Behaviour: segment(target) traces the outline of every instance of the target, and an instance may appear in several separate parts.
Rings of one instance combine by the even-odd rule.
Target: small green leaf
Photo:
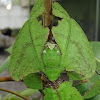
[[[29,88],[25,90],[20,93],[22,95],[27,97],[41,93],[37,90],[35,89],[29,89]]]
[[[97,68],[96,69],[99,73],[100,71],[100,42],[90,42],[91,45],[95,56]]]
[[[69,77],[69,79],[73,81],[74,80],[84,80],[85,78],[81,75],[75,72],[67,72],[67,73]]]
[[[75,86],[76,88],[81,94],[82,95],[87,91],[93,86],[93,83],[82,83],[80,84]]]
[[[2,96],[0,94],[0,100],[2,100]]]
[[[40,89],[38,90],[42,89],[42,85],[41,76],[38,74],[36,73],[32,74],[34,73],[30,74],[24,78],[24,82],[27,87],[33,89]]]
[[[46,88],[44,91],[45,97],[44,95],[44,100],[59,100],[59,98],[56,91],[52,88]]]
[[[11,54],[12,52],[12,50],[13,46],[11,46],[8,48],[4,50]]]
[[[74,86],[73,88],[69,82],[65,82],[61,84],[60,85],[58,90],[59,94],[61,100],[83,100],[82,96],[80,94]]]
[[[100,74],[97,74],[95,71],[95,74],[89,79],[91,83],[92,82],[93,83],[99,80],[100,80]]]
[[[7,69],[8,69],[10,60],[10,55],[3,63],[0,67],[0,73],[1,73]]]
[[[90,99],[87,100],[100,100],[100,94]]]
[[[90,78],[90,80],[91,82],[94,82],[98,80],[100,80],[100,74],[99,73],[100,73],[100,42],[90,42],[91,45],[95,56],[96,64],[97,65],[96,71],[93,77]],[[96,73],[96,72],[98,72]],[[98,73],[98,74],[97,74]]]
[[[95,56],[96,57],[99,59],[100,59],[100,42],[90,42],[91,45]]]
[[[100,81],[96,81],[98,82],[94,83],[93,87],[88,90],[84,95],[85,100],[86,99],[89,99],[99,94],[100,92]]]
[[[20,92],[16,92],[23,96],[27,97],[31,97],[30,96],[38,94],[40,92],[38,90],[28,89],[25,90]],[[23,100],[21,98],[15,95],[9,93],[9,95],[8,93],[4,99],[5,100]]]

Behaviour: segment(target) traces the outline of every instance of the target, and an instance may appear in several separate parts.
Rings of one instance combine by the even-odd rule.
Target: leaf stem
[[[11,77],[0,77],[0,82],[3,82],[14,81]]]
[[[10,93],[15,95],[25,100],[30,100],[24,96],[21,95],[12,91],[0,88],[0,91],[2,91]]]

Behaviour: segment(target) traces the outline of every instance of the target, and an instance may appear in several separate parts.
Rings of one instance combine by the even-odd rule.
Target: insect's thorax
[[[49,69],[49,68],[53,69],[51,68],[55,68],[59,67],[61,58],[61,53],[59,48],[57,44],[53,43],[51,43],[47,42],[44,47],[43,53],[42,54],[44,66]]]

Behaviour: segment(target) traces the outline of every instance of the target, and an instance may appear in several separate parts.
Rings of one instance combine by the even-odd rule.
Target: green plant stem
[[[10,93],[15,95],[25,100],[30,100],[28,98],[19,94],[12,91],[0,88],[0,91],[2,91]]]
[[[14,81],[11,77],[0,77],[0,82],[3,82]]]

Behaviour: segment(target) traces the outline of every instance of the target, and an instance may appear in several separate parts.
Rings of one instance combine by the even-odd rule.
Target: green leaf
[[[42,85],[41,76],[38,74],[36,73],[32,74],[34,73],[30,74],[24,78],[24,82],[27,87],[33,89],[40,89],[38,90],[42,89]]]
[[[58,99],[63,100],[83,100],[82,96],[80,94],[75,87],[72,87],[71,83],[67,82],[63,82],[65,83],[61,83],[58,89],[54,90],[53,88],[46,88],[44,91],[45,97],[44,95],[44,100],[60,100]]]
[[[4,50],[11,54],[12,52],[12,50],[13,46],[11,46],[8,48]]]
[[[100,94],[96,96],[88,100],[100,100]]]
[[[68,75],[70,80],[74,81],[75,80],[84,80],[84,77],[81,75],[75,72],[67,72],[67,76]]]
[[[75,86],[75,87],[81,94],[82,95],[87,91],[93,86],[93,83],[88,82],[90,83],[82,83],[78,85]]]
[[[69,83],[71,82],[65,82],[61,84],[60,85],[58,90],[59,94],[59,95],[61,99],[62,100],[83,100],[82,96],[80,94],[75,87],[71,87],[73,86]]]
[[[90,78],[91,83],[92,82],[96,82],[94,81],[100,80],[100,73],[99,75],[100,71],[100,42],[90,42],[91,45],[94,53],[97,67],[96,70],[98,73],[99,74],[95,73],[93,77]]]
[[[89,99],[99,94],[100,92],[100,81],[98,81],[94,83],[93,87],[88,90],[84,95],[85,100],[86,99]]]
[[[61,22],[60,20],[57,27],[53,27],[52,31],[53,33],[53,37],[54,35],[55,40],[59,46],[59,47],[61,51],[62,57],[60,67],[62,67],[66,69],[68,71],[75,71],[75,72],[80,74],[84,76],[86,77],[84,78],[90,78],[94,74],[96,67],[96,65],[92,49],[89,42],[86,37],[83,31],[79,25],[72,19],[71,20],[66,12],[65,14],[65,11],[58,3],[54,3],[53,6],[53,14],[58,17],[62,18]],[[60,15],[61,13],[61,17]]]
[[[96,58],[95,57],[96,61],[96,64],[97,66],[96,70],[99,74],[100,72],[100,59]]]
[[[91,45],[95,56],[97,68],[96,69],[99,73],[100,71],[100,42],[90,42]]]
[[[21,92],[16,92],[19,93],[21,95],[25,96],[26,97],[30,97],[30,96],[38,94],[40,92],[38,90],[28,89],[25,90]],[[8,93],[4,99],[5,100],[23,100],[21,98],[15,95],[9,93],[9,95]]]
[[[41,93],[37,90],[35,89],[27,89],[23,91],[20,93],[20,94],[27,97]]]
[[[90,42],[91,45],[95,56],[96,57],[99,59],[100,59],[100,42]]]
[[[95,71],[95,74],[89,79],[91,83],[92,82],[93,83],[99,80],[100,80],[100,74],[97,74]]]
[[[45,97],[44,95],[44,100],[59,100],[59,98],[56,91],[52,88],[46,88],[44,91]]]
[[[0,100],[2,100],[2,96],[0,94]]]
[[[0,67],[0,73],[1,73],[7,69],[8,69],[10,60],[10,55],[3,63]]]

